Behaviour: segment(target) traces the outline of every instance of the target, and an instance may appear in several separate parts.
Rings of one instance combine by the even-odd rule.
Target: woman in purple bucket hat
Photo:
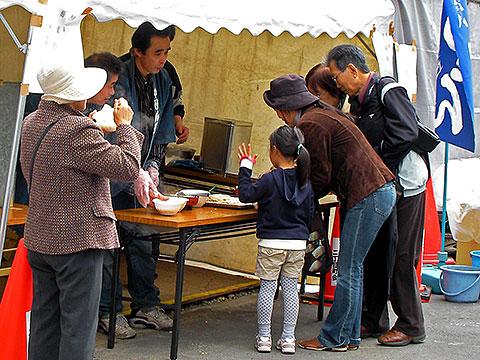
[[[390,214],[395,201],[394,177],[370,145],[359,129],[340,111],[329,105],[322,102],[308,91],[304,79],[297,74],[288,74],[277,78],[271,81],[269,90],[265,91],[263,96],[266,104],[275,110],[278,117],[291,127],[297,126],[305,136],[305,146],[311,155],[311,167],[310,180],[317,200],[331,191],[335,193],[346,211],[341,233],[338,266],[339,275],[333,305],[319,335],[313,339],[299,341],[299,347],[311,350],[327,350],[339,352],[358,349],[360,342],[360,324],[362,301],[363,273],[363,261],[379,229]]]

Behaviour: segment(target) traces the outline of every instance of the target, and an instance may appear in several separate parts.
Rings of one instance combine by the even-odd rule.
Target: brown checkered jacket
[[[21,140],[20,159],[23,172],[28,183],[33,151],[35,145],[47,126],[56,120],[60,119],[51,129],[43,140],[36,155],[30,188],[29,211],[25,228],[25,244],[28,249],[48,255],[59,255],[73,253],[88,249],[111,249],[119,246],[111,200],[109,178],[121,181],[133,181],[138,177],[140,166],[140,154],[143,135],[131,126],[122,124],[117,130],[118,145],[112,145],[105,140],[100,129],[91,119],[65,105],[59,105],[53,102],[42,100],[37,111],[28,116],[24,121]]]

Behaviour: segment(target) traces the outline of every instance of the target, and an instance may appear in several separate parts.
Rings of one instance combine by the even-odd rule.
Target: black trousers
[[[28,259],[32,269],[33,276],[34,294],[31,313],[30,335],[28,347],[28,360],[89,360],[93,359],[96,331],[98,323],[98,310],[101,286],[103,257],[105,250],[91,249],[68,255],[45,255],[32,251],[28,251]]]
[[[371,332],[384,332],[390,328],[387,305],[387,300],[390,299],[393,310],[398,318],[393,328],[401,331],[410,336],[419,336],[425,334],[424,321],[420,295],[418,288],[416,269],[421,252],[423,237],[425,210],[425,192],[411,197],[399,197],[396,208],[396,228],[398,236],[396,244],[392,244],[396,237],[392,235],[392,229],[387,224],[382,228],[368,254],[364,264],[364,298],[362,316],[362,324]],[[389,269],[394,270],[389,277]]]

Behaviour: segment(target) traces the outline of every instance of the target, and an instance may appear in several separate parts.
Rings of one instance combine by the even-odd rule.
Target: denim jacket
[[[173,102],[171,88],[171,80],[166,70],[162,69],[159,73],[151,77],[157,91],[158,108],[156,110],[158,117],[158,121],[153,139],[153,143],[160,144],[167,144],[175,141],[175,127],[173,115]],[[139,112],[138,109],[138,100],[136,92],[134,76],[135,76],[135,64],[134,57],[131,58],[125,62],[125,66],[120,75],[116,87],[116,98],[125,97],[128,101],[134,112],[134,117],[132,121],[132,126],[135,126],[138,121]]]
[[[150,78],[154,83],[156,91],[155,109],[157,122],[154,130],[154,134],[148,147],[148,153],[141,165],[145,170],[152,160],[152,156],[151,151],[154,145],[161,145],[170,143],[176,141],[175,132],[175,124],[173,114],[173,103],[171,87],[171,80],[166,70],[162,69],[159,73],[154,75]],[[131,125],[138,129],[140,121],[140,115],[135,84],[135,64],[134,57],[130,57],[127,61],[124,62],[124,66],[118,80],[115,90],[115,98],[124,97],[132,108],[134,112],[134,116]],[[126,183],[112,183],[112,196],[115,196],[128,186]]]

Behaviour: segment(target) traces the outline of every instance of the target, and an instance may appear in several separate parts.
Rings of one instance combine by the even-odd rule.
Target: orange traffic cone
[[[27,259],[27,250],[22,239],[19,241],[12,267],[2,299],[0,306],[0,332],[2,339],[2,345],[0,345],[0,360],[27,360],[27,347],[28,331],[30,323],[30,313],[33,296],[33,287],[32,272]]]
[[[340,221],[340,207],[337,206],[335,210],[335,214],[330,245],[331,246],[333,261],[330,271],[326,274],[325,295],[324,297],[327,302],[333,302],[334,294],[336,286],[338,274],[338,259],[340,248],[340,236],[341,232]]]
[[[425,204],[425,221],[424,226],[425,232],[424,237],[423,260],[423,264],[434,264],[438,263],[438,253],[441,249],[441,236],[440,227],[433,190],[432,179],[430,178],[427,183]]]
[[[419,286],[421,286],[421,273],[424,260],[423,259],[424,250],[422,246],[421,252],[419,257],[418,262],[416,265],[416,269],[417,279]]]

